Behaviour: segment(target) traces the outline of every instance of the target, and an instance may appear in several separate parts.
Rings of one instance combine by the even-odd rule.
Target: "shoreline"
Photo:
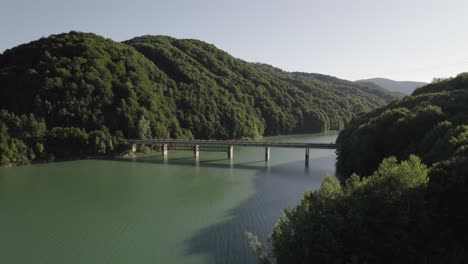
[[[149,153],[141,152],[137,152],[130,155],[130,151],[115,155],[91,156],[87,156],[67,158],[55,158],[51,160],[46,160],[44,159],[29,161],[22,163],[14,164],[16,163],[2,164],[0,165],[0,169],[7,168],[12,168],[22,166],[35,165],[53,163],[62,162],[83,160],[98,159],[103,159],[136,158],[140,155],[144,155]],[[306,136],[310,136],[314,135],[317,136],[338,135],[340,131],[338,130],[331,130],[327,131],[314,133],[288,134],[274,135],[263,136],[257,139],[261,141],[267,138],[278,137],[299,136],[297,137]],[[157,153],[161,151],[155,150],[151,150],[150,153],[153,152]],[[253,139],[247,139],[248,141]]]

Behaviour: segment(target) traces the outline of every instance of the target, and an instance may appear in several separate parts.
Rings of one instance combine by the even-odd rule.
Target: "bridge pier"
[[[168,145],[166,144],[162,144],[161,151],[163,157],[166,157],[168,153]]]
[[[136,153],[137,149],[137,144],[132,144],[131,148],[131,152],[134,153]]]
[[[193,149],[194,153],[194,156],[197,160],[199,157],[199,145],[194,145]]]
[[[233,145],[229,145],[228,148],[227,155],[228,153],[228,158],[229,160],[233,160]]]
[[[309,166],[309,154],[310,150],[309,147],[306,147],[305,152],[305,167],[308,168]]]
[[[265,148],[265,161],[269,161],[270,159],[270,147],[268,146],[266,147]]]

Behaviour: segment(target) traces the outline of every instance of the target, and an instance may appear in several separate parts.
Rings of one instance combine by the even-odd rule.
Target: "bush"
[[[140,147],[139,145],[138,152],[144,153],[142,154],[147,154],[151,152],[151,150],[148,146],[144,145],[141,145]]]

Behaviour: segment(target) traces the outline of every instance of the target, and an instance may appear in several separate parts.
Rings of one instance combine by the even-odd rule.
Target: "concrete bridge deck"
[[[285,142],[258,141],[232,140],[185,140],[163,139],[147,139],[143,140],[137,139],[126,140],[130,143],[128,144],[149,144],[147,145],[156,144],[186,145],[200,145],[223,146],[230,146],[259,147],[266,147],[289,148],[303,148],[326,149],[336,149],[336,144],[332,143],[307,143]]]
[[[130,139],[126,141],[132,146],[132,151],[135,152],[137,148],[137,145],[161,145],[161,152],[164,157],[167,157],[169,146],[185,146],[185,148],[179,148],[179,150],[193,150],[195,159],[199,157],[200,147],[206,148],[209,147],[213,147],[216,151],[227,152],[228,156],[228,159],[233,160],[233,148],[234,146],[253,147],[265,147],[265,161],[270,161],[270,148],[274,147],[277,148],[300,148],[305,149],[305,161],[306,167],[308,167],[309,161],[309,155],[310,149],[336,149],[336,143],[311,143],[289,142],[256,141],[236,140],[186,140],[164,139]]]

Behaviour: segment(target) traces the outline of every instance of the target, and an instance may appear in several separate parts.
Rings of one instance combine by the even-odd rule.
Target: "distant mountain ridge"
[[[383,78],[372,78],[370,79],[364,79],[356,81],[356,82],[368,85],[371,83],[383,88],[391,92],[397,92],[405,95],[409,95],[417,88],[427,85],[428,83],[423,82],[411,81],[397,81],[389,79]]]

